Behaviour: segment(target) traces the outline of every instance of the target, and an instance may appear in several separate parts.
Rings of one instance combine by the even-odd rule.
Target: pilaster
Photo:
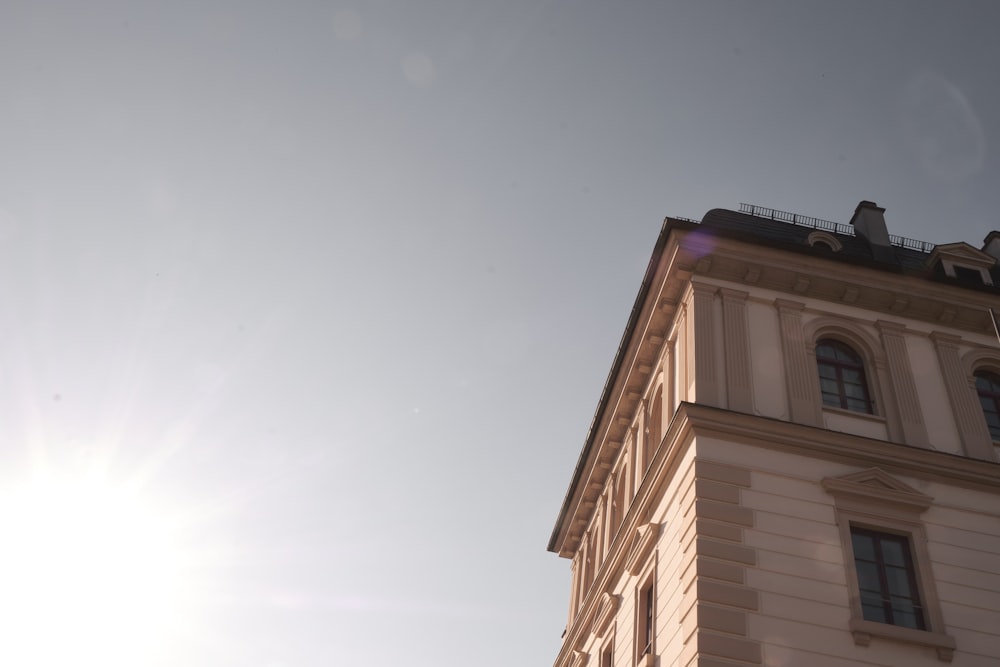
[[[753,395],[748,318],[746,304],[748,292],[723,288],[720,292],[723,306],[723,322],[726,380],[727,408],[753,414]]]
[[[939,332],[933,332],[930,337],[934,343],[942,373],[963,448],[967,456],[990,461],[995,461],[992,441],[978,399],[973,379],[965,372],[959,352],[960,337]]]
[[[723,403],[718,379],[714,346],[716,321],[714,307],[715,296],[718,289],[716,286],[699,283],[692,283],[694,350],[695,402],[716,407],[726,407]]]
[[[880,320],[875,324],[881,336],[888,367],[888,372],[892,393],[896,400],[896,406],[902,433],[902,440],[905,444],[927,448],[929,444],[926,427],[923,420],[922,413],[904,336],[905,327],[899,324]]]
[[[813,426],[821,426],[817,372],[815,364],[810,362],[802,321],[802,312],[805,304],[777,298],[774,303],[778,311],[789,407],[790,421]]]

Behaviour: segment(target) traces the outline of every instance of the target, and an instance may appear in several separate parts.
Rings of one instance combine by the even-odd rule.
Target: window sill
[[[876,423],[883,424],[887,423],[885,417],[875,414],[849,410],[831,406],[824,404],[821,409],[825,412],[829,412],[834,414],[858,418]]]
[[[943,633],[921,630],[865,620],[851,619],[850,628],[856,645],[865,646],[869,645],[873,636],[901,642],[921,645],[935,648],[939,659],[946,662],[951,662],[956,644],[952,637]]]
[[[638,659],[637,663],[637,667],[655,667],[656,661],[655,655],[651,652],[649,652],[644,654]]]

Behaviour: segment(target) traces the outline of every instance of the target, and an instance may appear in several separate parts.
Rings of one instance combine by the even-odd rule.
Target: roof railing
[[[826,220],[741,202],[739,212],[759,217],[811,228],[818,229],[850,236],[856,236],[854,226]],[[931,252],[935,248],[935,244],[896,235],[889,234],[890,243],[895,246],[927,253]]]

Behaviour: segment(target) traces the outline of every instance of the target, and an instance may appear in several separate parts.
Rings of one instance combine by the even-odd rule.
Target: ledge
[[[881,424],[886,424],[886,418],[880,415],[849,410],[823,404],[822,407],[823,413],[828,412],[837,415],[856,418]]]
[[[862,646],[868,646],[873,636],[900,642],[915,644],[935,648],[939,659],[946,662],[951,662],[956,645],[955,640],[947,634],[904,627],[866,620],[852,619],[849,626],[853,636],[855,644]]]

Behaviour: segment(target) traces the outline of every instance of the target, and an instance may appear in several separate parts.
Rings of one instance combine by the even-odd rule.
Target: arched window
[[[977,371],[974,375],[978,395],[991,437],[995,441],[1000,440],[1000,376],[994,373],[985,371]]]
[[[849,346],[839,341],[831,339],[821,339],[816,346],[816,354],[823,404],[856,412],[873,414],[873,406],[870,398],[863,360],[859,354]]]

